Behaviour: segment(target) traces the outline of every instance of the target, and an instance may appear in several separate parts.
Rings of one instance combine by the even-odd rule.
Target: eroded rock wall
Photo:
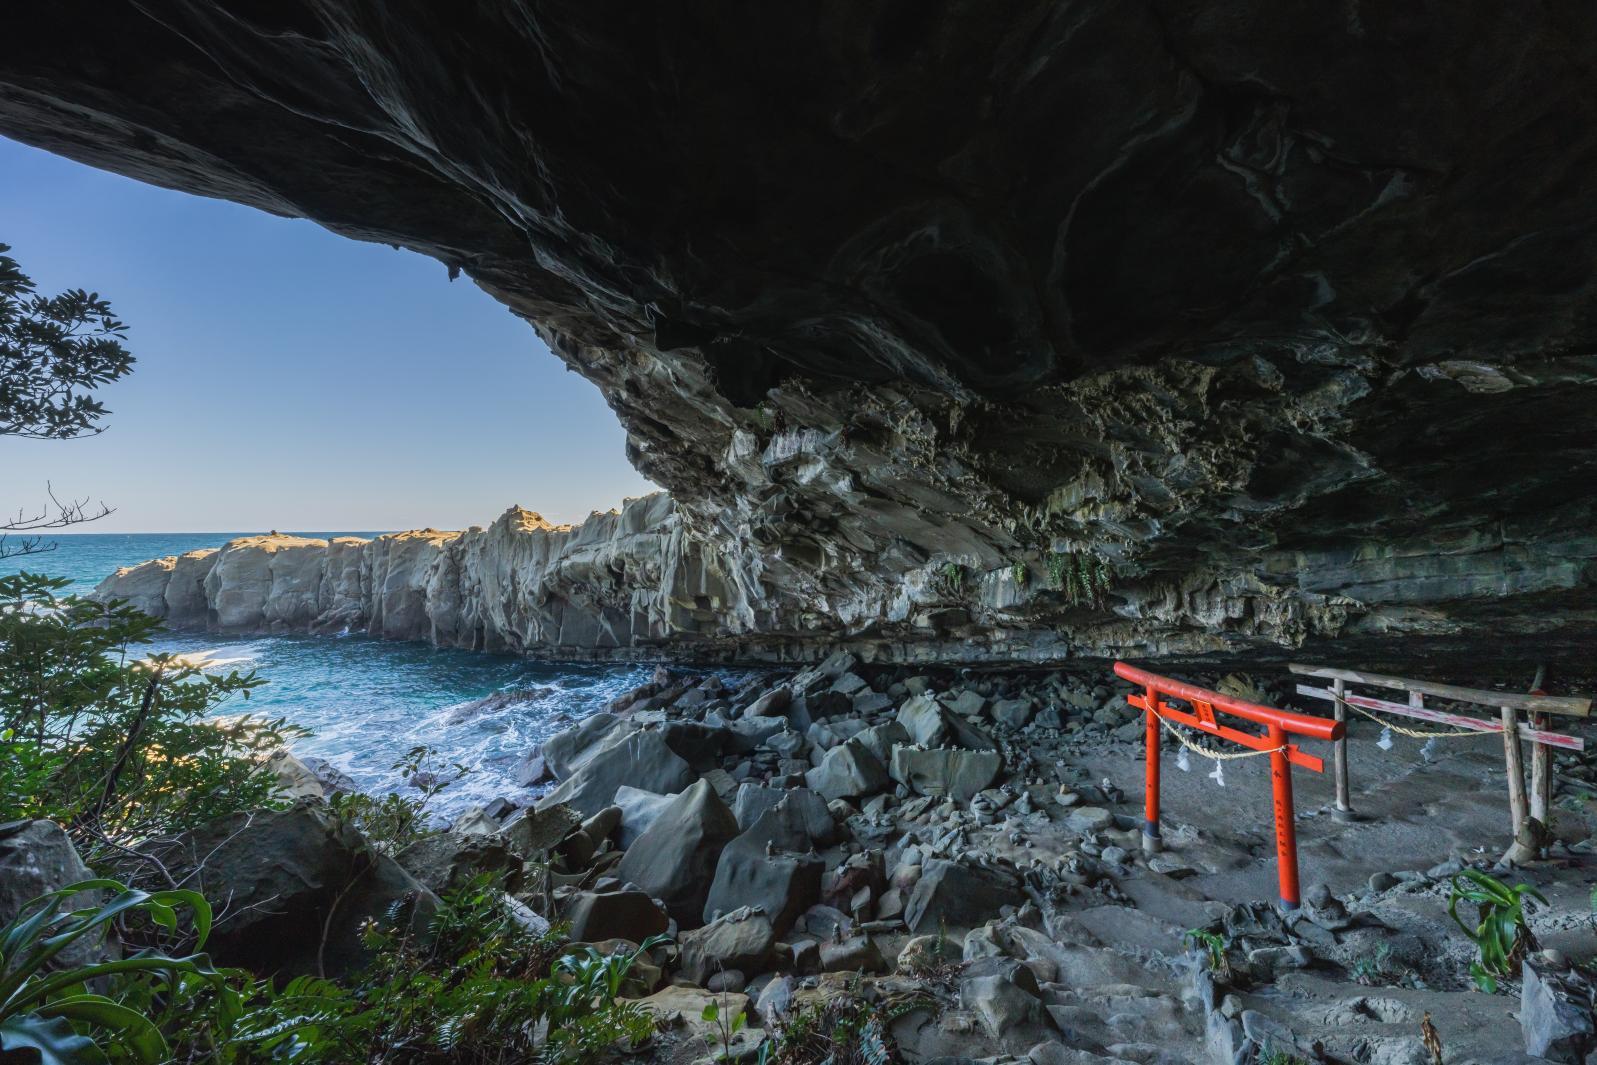
[[[960,0],[952,3],[585,5],[499,0],[474,4],[70,0],[19,10],[0,37],[0,131],[141,179],[249,204],[438,257],[536,326],[560,359],[598,385],[628,431],[630,458],[675,498],[682,540],[721,560],[729,595],[711,627],[801,642],[821,633],[925,647],[1281,645],[1320,635],[1446,633],[1491,643],[1507,632],[1592,637],[1597,347],[1597,107],[1590,87],[1597,9],[1466,2],[1439,8],[1254,0],[1220,4]],[[505,596],[462,576],[482,609],[448,638],[471,643],[477,632],[636,631],[631,601],[581,619],[497,617]],[[380,631],[412,631],[425,612],[400,576],[376,623]],[[1055,578],[1079,564],[1096,590],[1084,597]]]

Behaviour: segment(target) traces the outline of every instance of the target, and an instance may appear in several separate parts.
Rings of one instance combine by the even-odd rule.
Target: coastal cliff
[[[326,540],[276,534],[238,538],[218,548],[157,559],[117,571],[98,586],[96,597],[124,600],[176,628],[238,633],[365,633],[387,639],[414,640],[475,650],[577,656],[592,652],[638,650],[658,642],[730,637],[737,632],[738,598],[718,559],[685,537],[668,495],[655,493],[571,527],[552,525],[533,512],[513,507],[491,525],[458,532],[417,530],[364,539],[347,536]]]
[[[708,540],[694,534],[671,497],[658,492],[573,526],[552,526],[537,514],[515,506],[490,525],[453,533],[427,529],[378,536],[324,540],[277,534],[238,538],[217,549],[155,559],[117,571],[97,586],[97,598],[124,600],[178,629],[239,633],[364,633],[377,637],[540,657],[810,661],[843,646],[876,661],[1048,661],[1071,656],[1276,652],[1334,639],[1348,648],[1396,635],[1469,639],[1477,627],[1492,624],[1502,640],[1525,635],[1548,647],[1573,625],[1590,622],[1569,599],[1597,562],[1597,543],[1576,534],[1554,539],[1553,530],[1507,526],[1453,539],[1442,553],[1429,544],[1399,543],[1359,554],[1261,552],[1253,573],[1200,574],[1184,583],[1118,577],[1104,590],[1072,554],[976,566],[917,551],[908,538],[893,566],[868,571],[847,554],[800,571],[758,544]],[[1505,596],[1538,595],[1559,610],[1505,616],[1499,609]],[[805,583],[792,577],[801,571],[825,578]]]

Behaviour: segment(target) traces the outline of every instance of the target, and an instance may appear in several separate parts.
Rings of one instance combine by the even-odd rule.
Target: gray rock
[[[820,960],[822,972],[857,972],[876,973],[885,972],[888,967],[880,949],[869,935],[859,934],[840,941],[822,940],[820,947]]]
[[[1035,702],[1029,698],[999,700],[991,704],[990,713],[994,721],[1013,729],[1024,727],[1031,719],[1035,711]]]
[[[942,696],[942,700],[949,709],[960,716],[969,718],[979,716],[987,706],[987,699],[977,691],[967,689],[956,693],[950,693]]]
[[[622,849],[629,848],[671,802],[674,796],[623,785],[617,790],[613,803],[622,810],[621,820],[617,833],[617,842]]]
[[[346,974],[366,963],[370,956],[360,939],[360,927],[368,920],[384,922],[395,909],[418,935],[437,907],[437,897],[390,858],[375,850],[359,833],[320,804],[309,801],[284,810],[233,814],[184,836],[162,858],[175,876],[194,875],[193,885],[209,899],[228,899],[228,919],[215,925],[206,949],[220,965],[244,965],[262,975],[315,973],[324,962],[327,976]]]
[[[853,698],[853,709],[856,714],[874,714],[887,709],[893,705],[895,701],[893,697],[887,693],[864,690],[856,694]]]
[[[1114,816],[1112,812],[1102,807],[1092,806],[1076,807],[1071,811],[1067,820],[1068,826],[1074,830],[1082,833],[1098,832],[1114,827]]]
[[[970,962],[962,972],[960,982],[960,1005],[975,1015],[992,1040],[1002,1040],[1022,1032],[1029,1033],[1026,1042],[1034,1042],[1039,1030],[1051,1026],[1040,996],[1041,992],[1035,974],[1019,961],[1004,957],[982,957]]]
[[[395,859],[402,868],[432,892],[440,893],[463,886],[474,877],[486,873],[503,877],[504,890],[513,891],[518,888],[523,861],[509,849],[504,839],[497,834],[472,833],[468,834],[450,830],[426,836],[412,843],[395,855]]]
[[[773,1029],[786,1017],[793,1007],[794,997],[797,985],[791,976],[778,976],[765,985],[756,998],[755,1010],[768,1030]]]
[[[912,932],[933,931],[943,922],[953,928],[969,928],[993,918],[1003,906],[1019,906],[1027,900],[1017,881],[1005,874],[985,869],[975,869],[947,860],[931,860],[926,862],[905,907],[905,922]]]
[[[835,680],[830,690],[851,696],[855,695],[863,690],[868,689],[868,682],[862,677],[855,673],[844,673]]]
[[[1519,1016],[1528,1055],[1556,1062],[1580,1065],[1597,1046],[1597,1026],[1594,1022],[1592,985],[1574,972],[1560,972],[1527,960],[1522,966],[1522,986]]]
[[[574,808],[560,804],[521,810],[502,826],[500,833],[512,851],[526,859],[535,860],[557,847],[561,841],[581,824],[582,817]]]
[[[565,802],[587,817],[614,803],[619,789],[625,786],[666,794],[678,793],[694,781],[695,774],[691,765],[668,745],[661,732],[653,730],[637,730],[619,737],[585,759],[577,770],[557,788],[538,801],[540,809]]]
[[[850,798],[874,794],[888,788],[891,783],[887,770],[880,761],[860,739],[852,738],[829,751],[819,766],[805,775],[810,788],[830,800]]]
[[[703,915],[706,920],[744,905],[760,906],[770,917],[778,935],[785,934],[800,914],[819,900],[824,863],[810,852],[833,842],[839,831],[823,800],[813,792],[801,789],[786,793],[775,806],[766,810],[749,829],[727,845],[721,854]]]
[[[928,747],[952,745],[979,750],[996,750],[997,746],[990,736],[966,722],[927,693],[907,700],[900,708],[897,719],[915,743]]]
[[[25,904],[47,893],[93,878],[64,829],[51,820],[16,821],[0,825],[0,927],[8,924],[18,916]],[[74,942],[56,957],[61,966],[83,965],[103,960],[112,952],[105,941],[86,935]],[[104,892],[79,892],[64,901],[63,908],[70,910],[94,906],[104,901]]]
[[[748,907],[741,907],[698,929],[684,933],[679,940],[681,974],[696,984],[703,985],[712,974],[726,970],[758,973],[770,968],[776,936],[772,923],[766,915]]]
[[[699,926],[722,849],[739,834],[735,816],[706,781],[698,781],[675,798],[625,853],[616,874],[662,901],[683,929]]]
[[[573,941],[592,943],[614,938],[622,938],[638,944],[650,936],[663,933],[668,929],[668,915],[648,894],[637,890],[621,890],[609,892],[580,892],[568,902],[564,917],[570,924],[570,935]]]
[[[891,777],[923,795],[950,798],[967,803],[980,792],[991,786],[1002,769],[1002,758],[997,751],[977,751],[953,748],[921,749],[899,746],[892,751]]]
[[[792,690],[784,685],[780,685],[763,694],[744,710],[743,716],[747,717],[782,716],[792,702]]]
[[[745,782],[738,790],[733,807],[739,826],[745,831],[755,823],[763,813],[778,804],[787,793],[787,788],[767,787]]]
[[[518,786],[526,789],[555,781],[554,775],[549,769],[541,750],[526,752],[518,761],[512,773],[513,778]]]
[[[867,728],[858,733],[857,737],[884,765],[888,763],[892,756],[894,746],[910,744],[911,739],[906,729],[895,720],[885,724]]]
[[[800,914],[820,899],[825,864],[819,857],[797,854],[768,854],[763,843],[741,837],[722,850],[702,915],[705,921],[743,905],[757,906],[769,914],[777,935],[786,934]]]
[[[549,772],[558,780],[564,781],[585,764],[604,746],[607,739],[624,722],[617,715],[601,712],[584,719],[572,728],[558,733],[543,744],[540,753]]]

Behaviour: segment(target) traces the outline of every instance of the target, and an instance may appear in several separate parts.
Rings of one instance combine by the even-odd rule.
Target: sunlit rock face
[[[531,511],[513,507],[491,525],[458,532],[419,530],[367,539],[345,537],[326,540],[276,534],[236,538],[220,548],[150,561],[111,574],[95,591],[99,599],[121,599],[167,621],[171,628],[229,633],[356,633],[472,649],[554,656],[701,654],[726,656],[739,628],[740,605],[719,560],[686,536],[671,500],[664,493],[630,501],[619,511],[593,515],[580,526],[553,526]]]
[[[840,637],[901,652],[1041,657],[1071,650],[1176,651],[1402,634],[1579,636],[1593,631],[1597,212],[1597,96],[1590,91],[1597,9],[1464,3],[1426,13],[1408,4],[1090,2],[615,5],[535,3],[75,3],[33,5],[0,35],[0,131],[142,179],[317,220],[343,234],[415,248],[459,269],[538,328],[561,358],[600,387],[629,433],[631,459],[675,497],[681,536],[720,564],[727,591],[710,627],[797,649]],[[449,640],[470,644],[501,621],[464,616]],[[1063,573],[1078,563],[1108,588],[1082,596]],[[417,609],[397,601],[378,627],[409,632]]]

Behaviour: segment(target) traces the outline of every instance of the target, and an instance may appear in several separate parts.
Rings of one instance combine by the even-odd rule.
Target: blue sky
[[[450,283],[443,265],[414,253],[340,238],[307,221],[282,219],[244,207],[148,186],[0,138],[0,240],[46,293],[76,286],[98,291],[130,327],[129,346],[139,360],[132,375],[104,391],[110,429],[98,437],[60,443],[0,438],[0,511],[10,514],[41,501],[48,480],[60,495],[103,499],[117,511],[84,532],[454,528],[487,523],[515,502],[557,521],[573,521],[654,489],[624,459],[624,435],[596,388],[553,357],[530,328],[463,278]]]

